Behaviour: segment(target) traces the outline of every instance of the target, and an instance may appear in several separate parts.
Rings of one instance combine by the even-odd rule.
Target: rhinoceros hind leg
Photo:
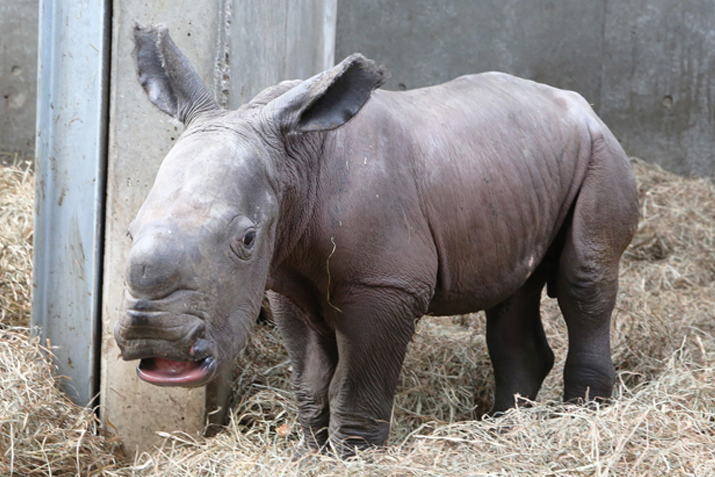
[[[601,266],[579,263],[584,258],[579,255],[571,244],[566,246],[562,256],[557,288],[557,298],[568,328],[569,348],[564,371],[564,401],[596,401],[608,399],[611,395],[615,376],[610,347],[610,322],[618,287],[617,279],[618,269],[617,263]]]
[[[495,374],[495,400],[492,412],[501,412],[514,407],[516,394],[531,400],[535,399],[544,379],[553,366],[554,356],[545,336],[539,312],[541,293],[546,279],[537,271],[524,286],[508,299],[495,307],[486,311],[487,319],[487,343]]]
[[[615,305],[618,288],[619,261],[637,228],[638,208],[636,185],[628,160],[611,134],[595,134],[591,164],[577,197],[570,222],[565,225],[566,235],[560,258],[556,281],[556,295],[568,328],[569,348],[564,371],[564,399],[568,401],[596,401],[610,398],[615,378],[610,346],[610,331],[611,315]]]

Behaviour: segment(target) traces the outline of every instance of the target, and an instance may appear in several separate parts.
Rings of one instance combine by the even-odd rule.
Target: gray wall
[[[389,89],[415,88],[443,82],[463,74],[494,70],[503,71],[581,93],[611,128],[628,152],[682,174],[715,175],[715,103],[715,35],[715,2],[708,0],[444,0],[376,0],[346,1],[339,2],[336,60],[357,50],[387,66],[393,75],[385,87]]]
[[[236,108],[249,101],[264,88],[287,79],[307,78],[325,69],[334,62],[336,13],[338,0],[233,0],[228,30],[229,43],[234,40],[230,49],[229,76],[227,107]]]
[[[135,448],[145,450],[160,440],[155,431],[180,429],[190,434],[200,433],[206,421],[220,421],[231,382],[219,379],[206,387],[192,389],[176,388],[158,388],[139,381],[135,372],[136,362],[118,361],[119,350],[113,337],[113,330],[120,311],[124,285],[124,268],[131,243],[126,232],[153,183],[159,165],[184,128],[153,106],[139,85],[132,56],[134,24],[164,23],[169,26],[172,38],[192,63],[200,77],[215,93],[221,103],[236,107],[262,89],[283,79],[312,75],[332,64],[334,53],[335,0],[220,0],[216,2],[188,2],[180,9],[175,8],[175,2],[147,2],[143,0],[113,1],[109,126],[103,282],[101,374],[100,382],[101,416],[113,424],[103,429],[112,429],[129,456]]]
[[[0,0],[0,152],[18,152],[25,155],[34,151],[35,112],[36,108],[37,70],[38,0]]]
[[[386,87],[392,89],[420,87],[445,81],[462,74],[491,70],[500,70],[582,93],[620,139],[627,151],[679,173],[715,176],[715,107],[709,98],[714,98],[715,1],[705,0],[341,0],[338,9],[337,60],[357,50],[388,66],[393,76]],[[34,146],[37,34],[37,0],[1,0],[0,5],[0,101],[3,107],[0,117],[0,152],[32,153]],[[238,91],[234,82],[232,103],[243,98],[248,91]],[[239,65],[234,62],[231,73],[237,77]],[[266,37],[264,48],[272,42]],[[295,22],[286,21],[286,29]]]
[[[131,242],[125,235],[129,225],[152,185],[157,168],[183,128],[150,104],[137,80],[134,61],[131,53],[134,47],[133,30],[135,23],[144,25],[163,22],[170,26],[172,38],[191,60],[200,78],[208,85],[214,84],[223,2],[190,2],[178,10],[173,2],[148,2],[141,0],[112,1],[112,39],[111,44],[108,137],[102,288],[100,375],[99,383],[101,420],[113,423],[102,427],[107,436],[118,438],[127,456],[132,456],[135,449],[145,450],[158,439],[155,431],[176,429],[193,434],[205,423],[206,414],[215,408],[210,404],[211,396],[224,393],[220,385],[193,389],[175,388],[158,388],[141,383],[136,376],[136,363],[119,360],[120,352],[112,335],[123,295],[123,268]]]

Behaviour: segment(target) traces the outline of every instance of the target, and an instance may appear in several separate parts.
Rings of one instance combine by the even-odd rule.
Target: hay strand
[[[0,257],[3,314],[0,318],[0,474],[11,468],[19,473],[92,474],[120,476],[331,475],[715,475],[715,319],[715,187],[710,180],[678,177],[634,158],[633,165],[638,179],[642,218],[639,229],[622,262],[620,291],[612,329],[613,355],[617,370],[616,392],[612,404],[587,408],[560,403],[563,368],[567,346],[565,327],[555,302],[544,297],[542,315],[547,336],[556,356],[555,368],[546,380],[536,403],[510,411],[498,420],[483,416],[492,404],[493,379],[486,350],[483,315],[444,318],[426,317],[419,322],[406,359],[396,399],[389,448],[365,452],[345,462],[326,455],[299,454],[302,438],[289,381],[291,366],[274,326],[259,324],[244,354],[238,358],[233,411],[227,428],[214,438],[199,438],[180,433],[165,434],[161,447],[121,462],[111,453],[112,443],[96,437],[93,416],[69,405],[50,379],[50,366],[27,329],[12,327],[26,322],[29,311],[29,256],[27,219],[32,200],[16,190],[33,179],[20,168],[2,172],[0,194],[3,246],[13,251]]]

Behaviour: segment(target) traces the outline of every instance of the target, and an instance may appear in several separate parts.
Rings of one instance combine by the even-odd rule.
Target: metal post
[[[60,382],[74,402],[87,406],[98,390],[98,350],[104,191],[105,178],[109,1],[40,0],[36,161],[37,175],[34,242],[33,324],[41,327],[42,336],[52,344],[59,373],[69,378]]]

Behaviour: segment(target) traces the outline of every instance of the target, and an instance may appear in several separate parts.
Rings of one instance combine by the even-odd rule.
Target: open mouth
[[[176,386],[195,387],[203,385],[210,381],[213,376],[215,369],[215,361],[211,356],[198,361],[176,361],[155,357],[141,359],[140,363],[137,368],[137,374],[139,378],[154,385],[163,386]]]

